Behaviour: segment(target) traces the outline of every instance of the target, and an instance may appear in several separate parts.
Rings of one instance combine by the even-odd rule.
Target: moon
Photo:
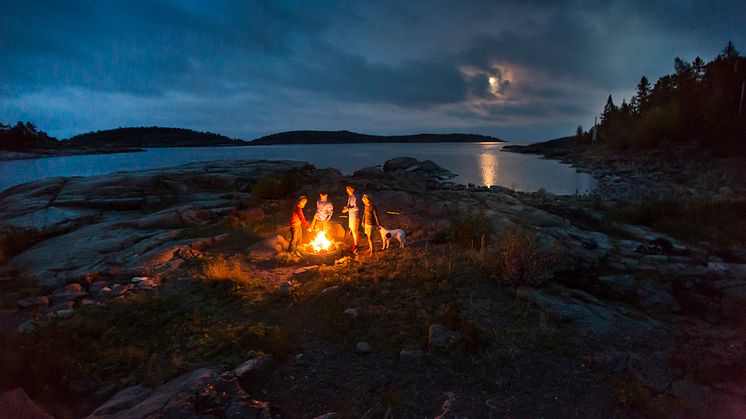
[[[493,86],[497,83],[497,79],[496,78],[491,76],[491,77],[488,78],[488,81],[491,86]]]

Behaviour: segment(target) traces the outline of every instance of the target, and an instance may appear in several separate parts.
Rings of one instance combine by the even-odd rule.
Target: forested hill
[[[245,141],[231,138],[218,134],[207,132],[200,132],[188,129],[176,128],[148,127],[137,127],[135,128],[120,128],[77,135],[67,141],[70,146],[77,147],[91,147],[104,148],[113,147],[117,148],[126,147],[142,148],[175,147],[227,146],[248,145]]]
[[[746,70],[746,58],[741,56],[730,41],[719,55],[708,63],[698,56],[690,63],[678,57],[674,60],[674,73],[660,78],[652,85],[644,75],[637,86],[635,94],[628,103],[625,99],[618,107],[610,95],[603,111],[598,132],[599,142],[619,150],[660,149],[683,144],[697,144],[717,155],[746,154]],[[585,134],[586,141],[590,141],[590,134]]]
[[[58,140],[50,136],[43,131],[38,130],[32,123],[28,122],[24,123],[19,121],[15,126],[7,125],[0,123],[0,150],[15,151],[23,151],[37,149],[51,149],[58,148],[59,144]]]
[[[250,141],[251,145],[298,144],[327,144],[350,143],[434,143],[457,142],[461,143],[474,142],[494,142],[503,141],[494,137],[476,134],[425,134],[385,136],[364,134],[347,131],[289,131],[266,136]]]

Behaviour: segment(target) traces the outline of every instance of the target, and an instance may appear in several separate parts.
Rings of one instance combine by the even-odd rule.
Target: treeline
[[[189,129],[156,127],[131,127],[97,131],[71,137],[67,142],[70,146],[77,147],[187,147],[212,146],[226,146],[247,145],[244,141],[209,132],[200,132]]]
[[[619,107],[609,95],[598,130],[599,143],[603,142],[614,148],[623,150],[630,149],[663,148],[682,143],[702,145],[717,154],[746,153],[746,81],[746,58],[740,56],[733,43],[729,42],[719,55],[706,64],[699,56],[691,63],[677,57],[674,62],[675,73],[661,77],[652,87],[647,78],[643,76],[637,86],[636,92],[628,104],[624,99]]]
[[[30,122],[23,123],[19,120],[15,126],[0,123],[0,150],[15,151],[23,151],[32,149],[49,148],[56,148],[60,145],[58,140],[43,131],[38,130],[36,126]]]

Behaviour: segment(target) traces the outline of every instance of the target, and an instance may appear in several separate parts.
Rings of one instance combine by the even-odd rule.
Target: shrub
[[[549,279],[551,275],[552,255],[540,251],[539,245],[534,235],[530,230],[508,229],[501,236],[495,246],[495,253],[494,258],[487,254],[485,262],[493,268],[492,276],[502,283],[508,285],[520,285],[537,286]]]
[[[485,241],[490,237],[492,229],[491,222],[484,212],[470,212],[456,216],[451,222],[450,235],[456,243],[472,248],[476,248],[480,249],[484,247]]]

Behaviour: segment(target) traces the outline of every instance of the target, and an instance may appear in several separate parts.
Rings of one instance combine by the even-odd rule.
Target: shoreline
[[[507,145],[501,151],[537,155],[569,165],[578,171],[592,175],[598,182],[597,191],[604,201],[638,201],[648,199],[682,199],[701,198],[717,200],[746,200],[746,158],[715,158],[692,146],[680,146],[665,150],[643,150],[622,152],[608,149],[600,145],[593,148],[587,143],[578,144],[575,137],[565,137],[527,145]]]
[[[0,150],[0,161],[29,160],[56,157],[83,155],[113,154],[124,153],[144,152],[147,150],[140,148],[124,148],[122,149],[87,150],[43,149],[45,150],[31,151],[18,151]]]

